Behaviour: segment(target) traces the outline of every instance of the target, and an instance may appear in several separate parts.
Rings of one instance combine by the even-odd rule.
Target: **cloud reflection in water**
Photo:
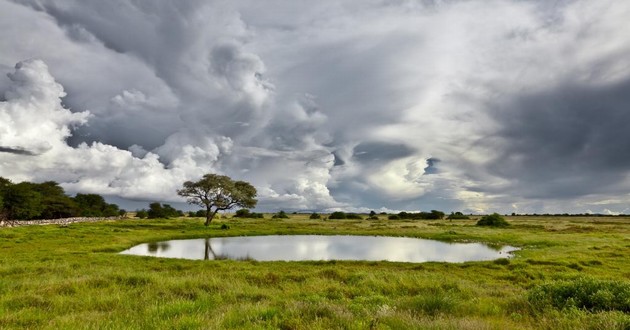
[[[166,242],[140,244],[122,252],[122,254],[191,259],[252,259],[260,261],[294,261],[317,260],[352,260],[413,262],[417,263],[430,261],[449,262],[480,261],[511,257],[511,252],[519,249],[510,246],[494,249],[482,243],[448,243],[432,240],[402,237],[364,236],[351,236],[337,235],[333,236],[315,235],[273,235],[269,236],[231,237],[166,241]]]

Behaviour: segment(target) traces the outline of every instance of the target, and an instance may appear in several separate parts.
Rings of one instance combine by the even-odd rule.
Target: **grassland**
[[[571,218],[519,217],[507,218],[513,225],[505,229],[474,227],[474,220],[408,221],[307,220],[304,215],[285,220],[255,219],[218,219],[207,229],[201,219],[133,220],[10,228],[0,228],[0,329],[22,328],[177,329],[215,328],[355,329],[630,329],[630,313],[622,310],[591,311],[578,307],[560,308],[535,306],[529,296],[544,285],[584,279],[611,281],[625,285],[630,282],[630,219],[617,217]],[[452,264],[438,263],[417,264],[382,262],[308,262],[198,261],[117,255],[119,251],[140,243],[170,239],[264,234],[351,234],[408,236],[453,241],[474,241],[523,247],[512,260]],[[219,229],[223,223],[229,223],[229,230]]]

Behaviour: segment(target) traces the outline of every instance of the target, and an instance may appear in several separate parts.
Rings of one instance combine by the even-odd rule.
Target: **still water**
[[[273,235],[271,236],[227,237],[183,240],[175,240],[153,243],[140,244],[122,252],[122,254],[203,260],[230,259],[238,260],[279,261],[332,260],[355,260],[378,261],[412,262],[416,263],[432,261],[457,263],[458,262],[490,260],[512,257],[511,252],[519,249],[511,246],[493,247],[479,243],[448,243],[432,240],[402,237],[323,235]]]

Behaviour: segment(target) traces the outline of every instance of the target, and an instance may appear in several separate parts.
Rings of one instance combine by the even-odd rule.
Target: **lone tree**
[[[183,188],[177,191],[178,195],[186,197],[188,203],[200,206],[206,208],[205,217],[206,217],[205,226],[208,226],[218,211],[223,210],[227,210],[237,206],[244,208],[253,208],[257,203],[256,197],[257,193],[256,189],[250,183],[242,181],[234,181],[230,177],[216,174],[205,174],[203,178],[196,182],[188,181],[184,182]]]

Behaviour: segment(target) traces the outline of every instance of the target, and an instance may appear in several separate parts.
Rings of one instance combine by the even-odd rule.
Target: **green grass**
[[[309,220],[307,215],[290,215],[291,219],[218,219],[207,229],[201,219],[135,220],[73,224],[66,227],[56,225],[0,228],[0,329],[46,328],[115,329],[221,328],[236,329],[406,329],[630,329],[630,319],[624,294],[630,280],[630,219],[617,217],[604,218],[508,217],[511,227],[498,229],[475,226],[476,220],[406,221],[371,220]],[[345,262],[338,261],[320,262],[199,261],[118,255],[118,252],[137,244],[171,239],[265,234],[347,234],[409,236],[454,241],[474,241],[523,247],[514,259],[456,264],[437,263]],[[573,295],[575,301],[586,299],[587,304],[557,305],[554,299],[563,294]],[[587,308],[592,300],[607,308]],[[594,294],[580,295],[585,290],[593,290]]]

